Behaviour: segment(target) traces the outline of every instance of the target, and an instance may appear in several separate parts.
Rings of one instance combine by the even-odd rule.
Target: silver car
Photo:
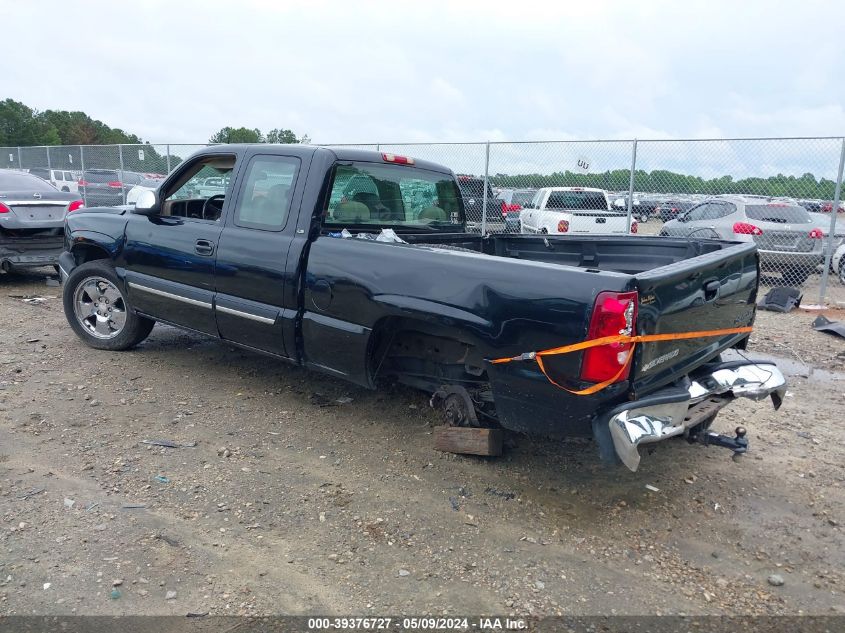
[[[789,285],[802,285],[823,261],[826,232],[805,208],[793,202],[738,196],[719,196],[708,199],[691,208],[681,216],[663,225],[660,235],[755,242],[759,249],[761,270],[780,273]]]

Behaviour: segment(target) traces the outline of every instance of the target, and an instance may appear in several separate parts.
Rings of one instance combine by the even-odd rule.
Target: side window
[[[234,218],[235,225],[251,228],[276,231],[281,230],[285,225],[291,203],[291,199],[300,163],[299,158],[278,156],[254,156],[247,169],[245,182],[238,203]]]
[[[685,216],[685,220],[688,222],[700,221],[704,219],[708,211],[710,204],[708,203],[704,203],[700,205],[695,207],[688,211]]]
[[[70,181],[74,180],[74,179],[71,173],[66,171],[65,173],[64,171],[64,180],[66,181]]]
[[[542,202],[542,199],[545,193],[545,191],[541,189],[536,192],[530,203],[530,208],[539,209]]]
[[[720,207],[718,215],[713,218],[716,219],[726,217],[736,212],[736,206],[730,203],[723,203],[718,206]]]
[[[53,171],[53,179],[61,181],[64,180],[62,171]]]
[[[229,179],[236,162],[236,156],[225,154],[216,154],[202,157],[179,167],[166,182],[160,192],[162,200],[162,215],[188,218],[207,221],[218,221],[221,216],[227,192]],[[227,186],[205,188],[201,185],[206,179],[213,177],[220,178]]]

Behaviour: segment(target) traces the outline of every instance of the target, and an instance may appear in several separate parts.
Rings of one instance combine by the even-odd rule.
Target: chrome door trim
[[[216,305],[216,310],[228,314],[252,320],[266,324],[274,325],[277,320],[269,318],[227,307],[219,305]]]
[[[211,309],[213,304],[202,301],[167,292],[138,284],[134,282],[129,282],[129,287],[138,290],[159,296],[205,308]]]

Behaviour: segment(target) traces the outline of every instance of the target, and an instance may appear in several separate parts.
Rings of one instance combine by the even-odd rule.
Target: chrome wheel
[[[116,286],[103,277],[94,276],[86,278],[77,286],[74,296],[74,312],[77,320],[90,335],[102,339],[111,339],[118,335],[123,329],[126,322],[127,313],[124,298]]]

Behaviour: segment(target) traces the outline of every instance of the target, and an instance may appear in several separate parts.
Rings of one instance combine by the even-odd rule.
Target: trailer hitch
[[[723,447],[732,450],[736,458],[748,451],[749,443],[746,436],[747,432],[744,426],[738,426],[735,430],[735,436],[733,437],[712,432],[703,433],[698,435],[693,441],[697,440],[705,445],[713,445]]]

